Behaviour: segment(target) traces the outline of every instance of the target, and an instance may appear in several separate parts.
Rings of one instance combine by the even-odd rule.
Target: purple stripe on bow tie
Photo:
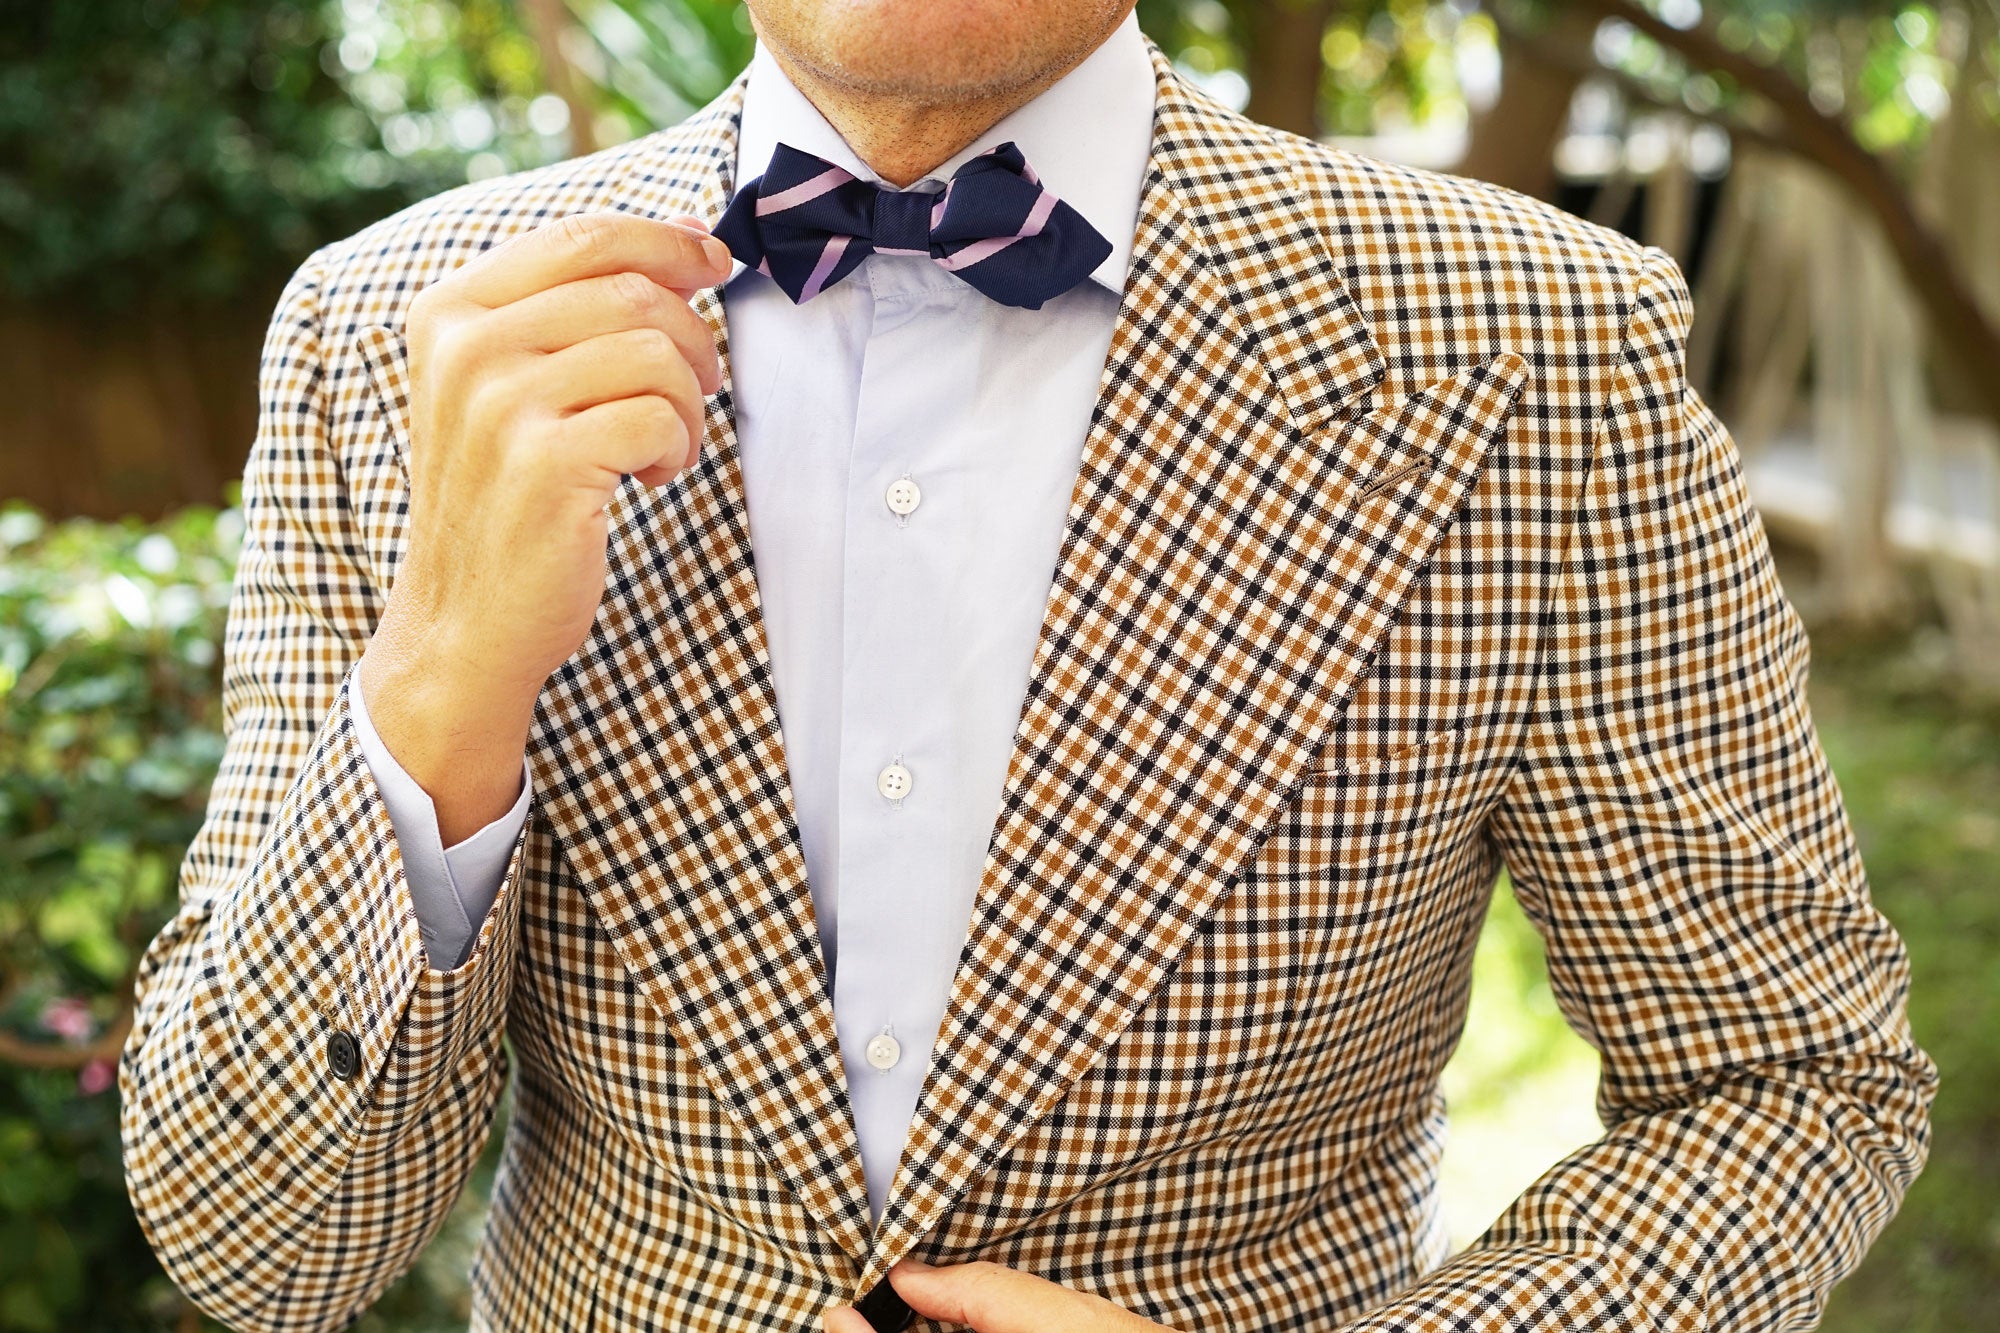
[[[829,165],[826,171],[805,182],[773,195],[760,196],[755,209],[760,217],[779,212],[810,202],[840,185],[856,179],[852,174],[837,166]]]
[[[845,277],[872,253],[886,257],[926,257],[999,303],[1033,309],[1084,280],[1109,254],[1112,246],[1075,209],[1044,187],[1011,141],[965,162],[935,197],[882,188],[814,155],[780,144],[764,174],[743,186],[714,230],[739,260],[775,281],[795,303],[809,300]]]
[[[822,251],[797,301],[808,300],[819,293],[829,280],[836,266],[849,246],[852,238],[838,235],[828,238]]]
[[[1052,214],[1059,200],[1051,193],[1043,189],[1020,230],[1011,236],[990,238],[970,243],[938,261],[947,270],[956,271],[985,260],[1017,242],[1039,234]]]

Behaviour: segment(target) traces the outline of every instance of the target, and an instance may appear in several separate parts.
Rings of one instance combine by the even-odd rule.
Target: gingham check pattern
[[[872,1235],[797,838],[725,387],[699,463],[663,493],[627,481],[614,498],[609,586],[592,635],[543,692],[529,751],[538,793],[496,906],[462,967],[429,971],[391,825],[359,751],[348,705],[357,661],[405,549],[408,421],[401,319],[411,294],[504,237],[589,208],[717,217],[726,203],[741,84],[683,125],[570,163],[456,189],[314,254],[284,293],[263,360],[262,425],[245,478],[247,537],[225,644],[228,748],[173,919],[147,952],[121,1083],[131,1196],[170,1273],[203,1305],[243,1329],[338,1328],[405,1269],[459,1193],[512,1060],[519,1102],[474,1276],[475,1329],[813,1329],[824,1304],[861,1295],[900,1254],[1013,1263],[1185,1329],[1772,1329],[1802,1326],[1891,1215],[1925,1157],[1935,1069],[1906,1030],[1902,945],[1876,910],[1805,705],[1806,639],[1778,584],[1727,433],[1683,380],[1688,291],[1666,256],[1507,191],[1319,147],[1244,121],[1190,90],[1155,49],[1160,102],[1131,271],[1075,491],[967,945],[888,1210]],[[1444,1118],[1436,1077],[1461,1032],[1475,932],[1503,861],[1547,941],[1557,1001],[1603,1056],[1604,1138],[1549,1170],[1469,1251],[1448,1261],[1433,1188]],[[332,1080],[323,1043],[336,1026],[360,1038],[362,1076]],[[719,297],[698,304],[720,339]]]

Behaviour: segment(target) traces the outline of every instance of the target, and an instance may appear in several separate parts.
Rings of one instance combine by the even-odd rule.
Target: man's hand
[[[666,484],[696,457],[704,420],[704,397],[719,388],[719,365],[710,331],[685,298],[729,273],[727,248],[698,228],[618,213],[572,215],[511,239],[421,291],[410,304],[408,327],[411,421],[410,547],[393,595],[415,599],[481,661],[454,663],[456,670],[485,669],[536,688],[577,650],[592,624],[604,589],[609,502],[626,473],[649,485]]]
[[[728,276],[729,252],[693,219],[667,222],[614,212],[568,216],[508,240],[419,292],[408,308],[410,521],[407,553],[361,667],[368,708],[384,743],[434,800],[446,846],[507,810],[519,788],[521,758],[536,699],[547,677],[580,647],[595,619],[607,578],[608,505],[626,473],[649,485],[665,485],[697,458],[708,396],[720,387],[719,361],[709,328],[688,303],[689,294]]]
[[[887,1272],[893,1289],[920,1315],[935,1320],[967,1325],[982,1333],[1136,1333],[1163,1327],[1105,1300],[1005,1266],[983,1261],[938,1268],[912,1258],[904,1258]],[[850,1305],[830,1307],[822,1319],[826,1333],[874,1333],[865,1318]]]

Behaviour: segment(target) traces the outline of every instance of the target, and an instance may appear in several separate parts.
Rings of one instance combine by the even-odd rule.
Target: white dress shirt
[[[951,988],[993,827],[1071,496],[1123,286],[1151,137],[1155,75],[1132,15],[1081,65],[909,188],[932,192],[965,160],[1012,139],[1043,182],[1112,242],[1112,252],[1086,281],[1034,311],[1001,306],[922,256],[872,256],[843,281],[796,307],[770,279],[739,265],[722,289],[749,528],[798,823],[871,1207],[879,1218]],[[531,775],[508,813],[449,849],[442,848],[433,804],[374,734],[358,691],[354,719],[396,832],[433,966],[458,965],[491,905],[530,798]],[[756,178],[781,140],[879,182],[761,47],[746,84],[735,182]]]

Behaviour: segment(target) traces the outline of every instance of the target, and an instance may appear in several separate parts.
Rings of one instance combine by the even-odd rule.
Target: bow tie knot
[[[872,250],[878,254],[931,255],[931,236],[935,206],[939,199],[928,194],[878,189],[874,196],[871,235]]]
[[[740,189],[713,231],[740,261],[772,278],[796,304],[810,299],[852,272],[870,254],[926,257],[994,300],[1012,306],[1034,309],[1085,279],[1111,252],[1111,245],[1075,209],[1042,186],[1016,145],[1009,141],[964,163],[939,194],[885,189],[815,155],[779,144],[765,173]]]

